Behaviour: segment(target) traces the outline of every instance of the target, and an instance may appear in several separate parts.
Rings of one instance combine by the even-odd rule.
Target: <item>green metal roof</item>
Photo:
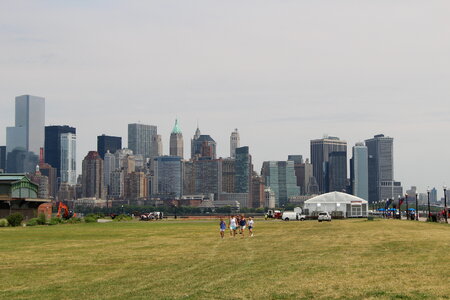
[[[175,134],[182,134],[182,132],[180,128],[178,123],[178,119],[176,119],[175,122],[174,129],[173,127],[172,133]]]
[[[25,175],[19,174],[0,174],[0,181],[18,181],[24,179],[24,176],[28,181],[28,179]]]

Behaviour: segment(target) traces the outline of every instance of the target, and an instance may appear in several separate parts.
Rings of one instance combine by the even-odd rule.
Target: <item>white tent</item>
[[[305,201],[304,209],[308,209],[310,216],[315,212],[325,211],[331,214],[338,214],[335,212],[342,212],[344,217],[364,217],[368,216],[368,201],[358,197],[349,194],[338,192],[332,192],[317,196]]]

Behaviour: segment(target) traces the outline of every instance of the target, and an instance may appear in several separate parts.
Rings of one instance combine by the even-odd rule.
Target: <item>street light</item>
[[[408,220],[410,219],[409,214],[409,210],[408,199],[408,195],[409,194],[405,193],[406,209],[406,219]]]
[[[417,191],[415,197],[416,203],[416,212],[415,217],[416,215],[416,220],[419,221],[419,216],[418,201],[418,194]]]
[[[447,204],[447,188],[444,184],[443,188],[444,190],[444,208],[445,218],[445,222],[448,223],[448,219]]]
[[[430,219],[431,215],[430,208],[430,190],[431,189],[427,188],[427,192],[428,206],[428,218],[427,216],[428,221],[432,221]]]

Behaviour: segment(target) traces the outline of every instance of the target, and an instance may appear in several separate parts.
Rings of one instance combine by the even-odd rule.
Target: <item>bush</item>
[[[39,215],[37,219],[38,224],[41,225],[45,225],[46,223],[46,218],[44,213],[43,213],[39,214]]]
[[[132,217],[127,215],[122,214],[117,216],[112,220],[117,222],[124,221],[131,221],[133,218]]]
[[[14,213],[7,217],[7,219],[8,223],[13,227],[20,226],[23,220],[23,215],[20,213]]]
[[[64,223],[69,224],[74,224],[81,223],[82,221],[82,219],[80,218],[71,218],[69,219],[64,221]]]
[[[0,219],[0,227],[7,227],[9,225],[7,219]]]
[[[29,220],[26,225],[29,226],[33,226],[40,225],[40,220],[37,218],[33,218]]]
[[[49,222],[49,225],[56,225],[61,223],[61,219],[56,217],[52,217]]]
[[[84,219],[85,222],[88,223],[93,223],[97,222],[97,218],[96,218],[93,216],[86,216]]]

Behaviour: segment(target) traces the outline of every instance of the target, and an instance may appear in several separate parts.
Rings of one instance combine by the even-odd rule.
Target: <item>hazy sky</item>
[[[81,160],[89,150],[96,150],[96,136],[102,133],[121,136],[127,146],[127,124],[135,122],[157,125],[164,142],[164,153],[168,152],[169,135],[175,118],[179,118],[185,141],[185,156],[189,156],[190,142],[198,121],[203,134],[209,134],[218,142],[218,155],[229,156],[229,136],[234,128],[239,128],[242,146],[249,145],[258,173],[263,160],[286,160],[288,154],[301,154],[309,158],[309,141],[327,134],[349,141],[349,155],[354,144],[380,133],[394,137],[395,177],[406,187],[416,184],[422,192],[429,186],[442,187],[443,183],[450,184],[450,141],[448,133],[450,126],[450,0],[389,0],[229,1],[129,1],[34,1],[2,0],[0,6],[0,144],[6,144],[5,127],[14,125],[14,97],[23,93],[46,97],[46,124],[69,125],[77,128],[78,173],[81,171]]]

